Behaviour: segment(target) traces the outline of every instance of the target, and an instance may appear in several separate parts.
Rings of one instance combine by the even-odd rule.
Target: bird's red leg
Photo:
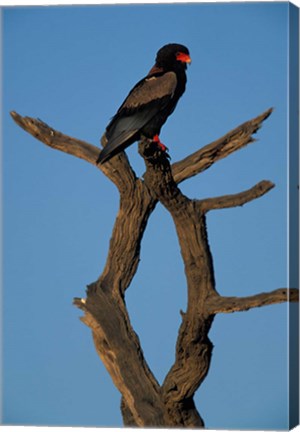
[[[156,134],[153,138],[153,142],[155,142],[158,146],[160,149],[161,150],[164,152],[168,151],[168,149],[160,140],[159,135]]]

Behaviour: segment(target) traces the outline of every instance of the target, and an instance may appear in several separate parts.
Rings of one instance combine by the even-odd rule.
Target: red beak
[[[178,54],[177,52],[176,59],[179,61],[190,64],[191,63],[191,59],[189,55],[185,53],[179,52]]]

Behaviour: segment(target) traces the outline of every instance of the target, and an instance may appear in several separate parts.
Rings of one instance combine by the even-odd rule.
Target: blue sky
[[[276,109],[257,135],[259,141],[219,162],[206,172],[182,184],[180,189],[194,199],[239,192],[264,179],[272,180],[277,186],[265,196],[240,208],[215,211],[208,214],[208,234],[214,260],[217,288],[222,295],[243,296],[287,286],[287,93],[288,3],[227,4],[144,5],[5,8],[3,14],[4,133],[3,139],[4,228],[3,419],[5,424],[28,425],[121,426],[120,396],[96,354],[89,329],[78,320],[82,313],[71,305],[73,297],[84,296],[85,286],[96,279],[104,267],[111,231],[118,208],[118,192],[102,173],[85,162],[47,148],[16,126],[8,115],[10,110],[42,119],[54,128],[97,145],[106,125],[133,85],[148,72],[160,47],[169,42],[183,43],[189,47],[193,62],[188,71],[188,87],[175,112],[163,128],[161,139],[169,147],[172,161],[177,161],[273,105]],[[194,400],[208,428],[284,429],[288,427],[287,408],[287,305],[283,304],[235,314],[217,316],[210,334],[215,349],[209,374]],[[141,340],[146,359],[160,383],[172,365],[181,309],[185,310],[186,294],[183,266],[172,221],[165,209],[158,205],[151,218],[142,245],[141,263],[126,298],[133,325]],[[127,152],[137,173],[142,175],[144,167],[135,144]]]

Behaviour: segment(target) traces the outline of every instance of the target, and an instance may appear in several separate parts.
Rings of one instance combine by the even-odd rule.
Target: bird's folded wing
[[[106,132],[107,144],[100,154],[99,160],[104,161],[117,152],[117,149],[123,148],[129,144],[130,140],[134,141],[137,133],[159,112],[165,107],[173,96],[176,88],[177,82],[176,74],[173,72],[167,72],[162,75],[146,77],[137,84],[131,91],[108,126]]]
[[[166,97],[172,98],[174,94],[177,84],[177,78],[175,72],[167,72],[161,75],[155,75],[145,78],[138,83],[131,91],[122,105],[119,111],[123,110],[128,110],[135,109],[144,105],[151,103],[155,100],[159,100]]]
[[[133,113],[130,115],[118,118],[118,120],[112,123],[110,128],[107,129],[106,136],[108,141],[107,144],[102,151],[100,155],[100,160],[104,161],[111,155],[115,154],[119,148],[125,147],[123,143],[129,143],[131,139],[135,140],[135,136],[143,125],[145,125],[157,112],[157,107],[153,107],[147,110],[142,110],[139,112]]]

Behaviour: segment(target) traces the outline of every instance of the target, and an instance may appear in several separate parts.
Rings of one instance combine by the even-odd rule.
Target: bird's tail
[[[121,152],[133,142],[135,141],[135,135],[137,131],[133,130],[134,131],[124,131],[117,136],[112,138],[113,139],[108,139],[106,145],[100,153],[96,162],[98,164],[102,164],[106,162],[114,156]]]
[[[113,147],[109,141],[105,147],[104,147],[100,153],[96,162],[98,164],[102,164],[110,160],[111,158],[119,153],[127,147],[127,146],[122,143],[123,144],[118,144],[114,146]]]
[[[107,161],[112,157],[114,156],[107,147],[104,147],[102,151],[100,153],[97,159],[96,164],[102,164]]]

